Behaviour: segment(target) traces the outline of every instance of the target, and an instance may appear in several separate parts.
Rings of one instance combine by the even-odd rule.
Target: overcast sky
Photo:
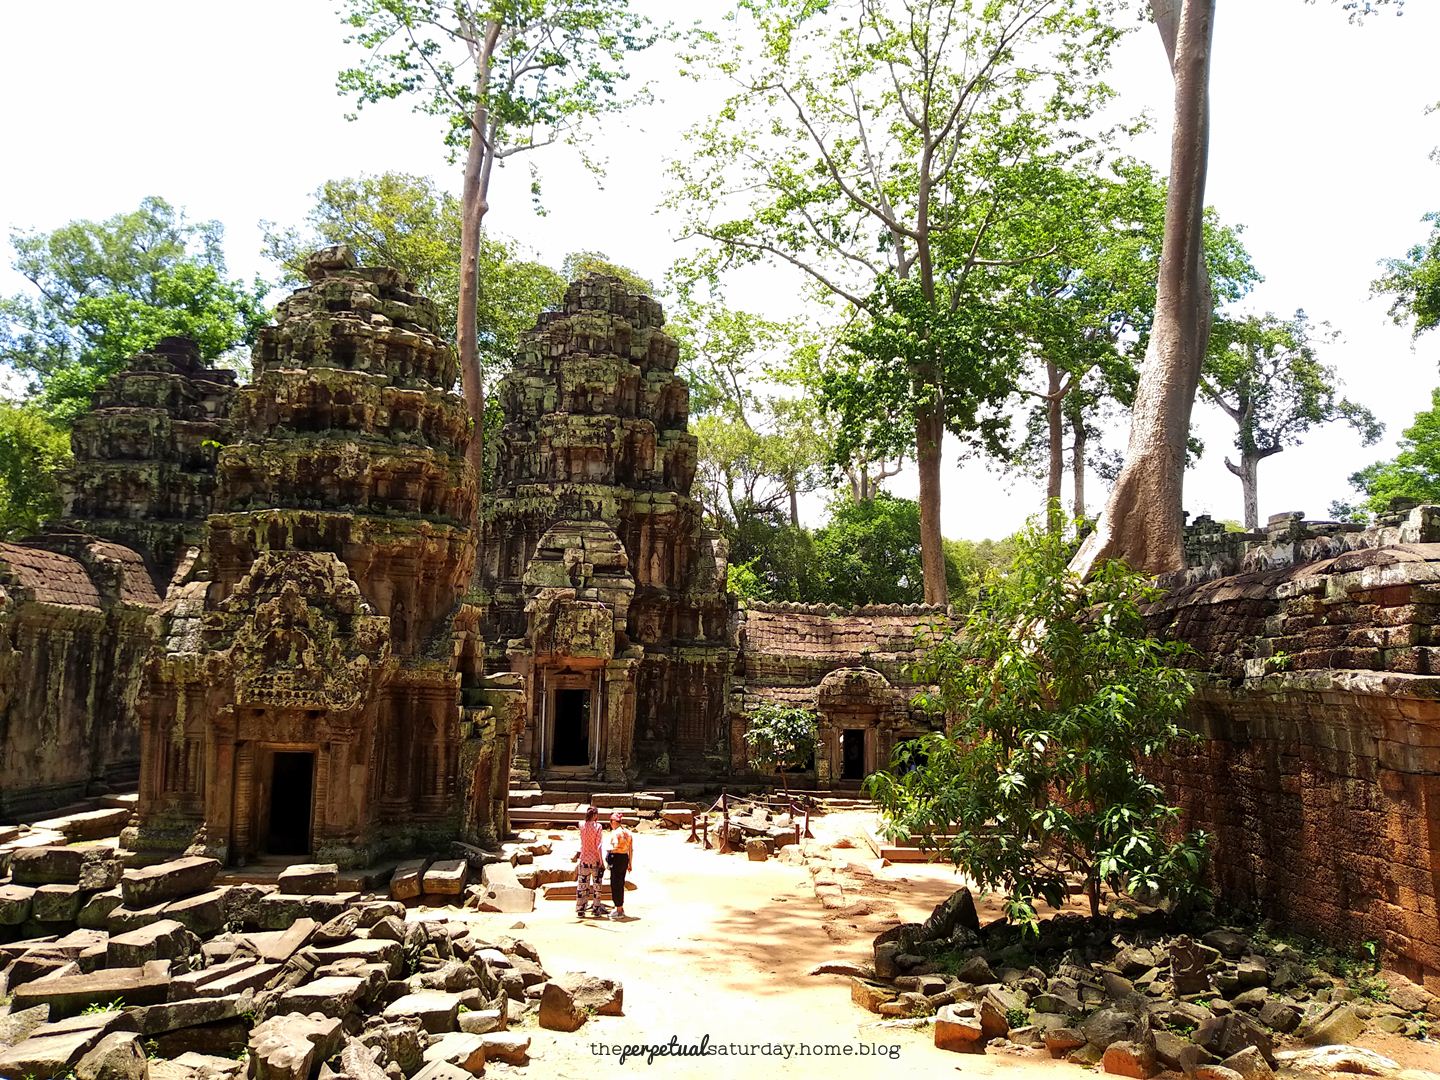
[[[436,123],[394,103],[372,108],[350,123],[333,81],[353,55],[329,0],[250,0],[242,5],[199,0],[77,0],[68,4],[7,4],[6,32],[0,39],[0,100],[5,101],[7,158],[0,180],[0,226],[50,229],[76,217],[99,218],[130,209],[151,193],[225,225],[229,268],[238,275],[274,274],[259,254],[259,219],[298,223],[315,188],[326,179],[389,169],[428,174],[458,191],[459,169],[447,163]],[[1298,307],[1341,330],[1344,338],[1323,357],[1337,366],[1350,396],[1370,406],[1389,427],[1383,444],[1366,449],[1342,426],[1323,430],[1260,467],[1260,515],[1299,509],[1322,517],[1332,499],[1348,495],[1347,474],[1393,451],[1394,441],[1440,380],[1440,333],[1412,348],[1408,330],[1390,325],[1384,301],[1368,298],[1380,258],[1400,254],[1427,234],[1421,215],[1440,208],[1440,168],[1428,159],[1440,139],[1440,116],[1424,113],[1440,96],[1433,49],[1440,36],[1440,1],[1410,0],[1404,17],[1384,16],[1354,28],[1336,8],[1290,0],[1220,0],[1215,43],[1208,199],[1228,222],[1243,224],[1248,247],[1265,278],[1248,307],[1288,314]],[[492,194],[489,224],[555,264],[575,249],[598,250],[652,278],[661,279],[676,253],[673,216],[656,212],[683,129],[713,106],[718,91],[679,80],[669,57],[656,52],[636,64],[636,78],[653,82],[657,103],[596,130],[591,149],[607,160],[607,178],[599,186],[568,149],[546,149],[533,158],[543,174],[545,217],[532,212],[526,166],[502,171]],[[943,529],[949,536],[978,538],[1009,533],[1040,506],[1038,486],[967,464],[945,471]],[[1126,111],[1151,110],[1157,124],[1132,152],[1167,171],[1170,82],[1158,36],[1148,26],[1126,39],[1111,77]],[[1221,461],[1231,439],[1222,416],[1197,407],[1208,452],[1186,479],[1186,508],[1229,519],[1241,516],[1240,488]],[[761,271],[735,288],[734,301],[761,308],[789,291]],[[682,21],[722,7],[697,0],[637,1],[635,7]],[[23,284],[10,272],[0,273],[0,291],[13,292]],[[898,494],[915,494],[903,475],[890,485]],[[1092,507],[1104,492],[1091,480]]]

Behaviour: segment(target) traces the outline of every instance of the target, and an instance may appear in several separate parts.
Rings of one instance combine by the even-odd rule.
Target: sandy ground
[[[962,882],[948,867],[904,863],[882,868],[863,844],[832,852],[855,863],[865,886],[850,914],[836,918],[816,901],[807,870],[772,860],[759,864],[685,843],[683,832],[654,832],[636,836],[636,889],[627,897],[627,921],[576,920],[572,901],[538,901],[535,913],[522,916],[438,910],[420,916],[473,920],[495,934],[514,934],[537,947],[547,972],[580,971],[620,979],[624,985],[624,1017],[594,1017],[577,1033],[548,1032],[529,1019],[519,1028],[532,1036],[531,1065],[521,1068],[491,1065],[486,1074],[586,1078],[633,1075],[663,1078],[875,1078],[949,1075],[1082,1077],[1078,1066],[1004,1053],[961,1055],[934,1049],[931,1030],[876,1027],[879,1018],[851,1003],[847,976],[806,974],[814,965],[829,960],[867,961],[874,932],[896,921],[920,921]],[[838,813],[813,822],[818,843],[857,834],[863,815]],[[1397,1039],[1373,1046],[1392,1056],[1404,1049],[1403,1065],[1437,1068],[1435,1051]],[[646,1056],[640,1046],[672,1043],[686,1047],[709,1041],[710,1057]],[[572,830],[555,850],[570,854]],[[632,1056],[622,1063],[617,1051],[628,1045]],[[982,904],[982,920],[994,912],[992,904]]]

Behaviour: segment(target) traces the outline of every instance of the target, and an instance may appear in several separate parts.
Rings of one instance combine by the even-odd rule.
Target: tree
[[[58,472],[70,461],[70,444],[67,431],[35,404],[0,401],[0,541],[33,534],[60,511],[60,500],[57,489]]]
[[[1012,536],[997,540],[986,539],[979,541],[945,539],[947,578],[951,606],[963,616],[971,610],[978,599],[987,576],[992,571],[1001,572],[1010,566],[1016,555],[1016,538]]]
[[[304,283],[304,258],[316,248],[341,243],[349,245],[362,265],[392,266],[412,279],[421,293],[434,300],[445,324],[455,326],[458,320],[461,219],[459,199],[438,190],[431,179],[397,172],[329,180],[316,190],[303,228],[285,227],[262,221],[265,254],[283,266],[287,280]],[[540,313],[561,303],[567,279],[543,263],[522,258],[513,244],[488,233],[481,238],[475,329],[483,386],[512,361],[521,335],[533,328]]]
[[[739,87],[712,118],[689,133],[693,153],[677,164],[672,204],[688,215],[687,234],[707,241],[709,274],[763,260],[789,265],[876,329],[854,339],[850,372],[831,387],[845,416],[894,414],[893,434],[867,424],[867,434],[890,442],[867,446],[865,460],[893,458],[894,443],[907,442],[919,466],[925,599],[944,602],[945,577],[940,520],[940,463],[946,431],[965,434],[976,419],[992,431],[993,396],[1010,392],[1006,368],[1012,358],[993,271],[1045,253],[1049,242],[1027,226],[1028,215],[1045,197],[1037,163],[1064,160],[1092,149],[1092,140],[1075,135],[1109,93],[1098,76],[1120,31],[1107,19],[1109,5],[1066,0],[998,0],[984,5],[916,0],[839,7],[827,0],[743,0],[729,18],[733,34],[700,33],[693,71],[718,73]]]
[[[1399,441],[1399,453],[1389,461],[1377,462],[1351,475],[1350,484],[1365,497],[1359,506],[1336,502],[1331,511],[1342,518],[1363,517],[1365,513],[1378,514],[1387,511],[1393,499],[1408,499],[1431,503],[1440,502],[1440,388],[1432,391],[1431,408],[1418,413]]]
[[[182,211],[152,195],[135,210],[100,221],[75,220],[51,232],[13,231],[14,269],[31,283],[33,291],[0,298],[0,362],[30,377],[32,389],[50,415],[64,424],[89,405],[93,391],[128,359],[167,336],[187,336],[196,341],[204,358],[214,360],[240,345],[250,345],[269,314],[262,301],[269,288],[258,278],[250,285],[226,278],[222,248],[223,228],[217,221],[189,223]]]
[[[881,492],[871,499],[859,502],[846,498],[832,504],[829,522],[815,534],[815,550],[819,591],[816,601],[846,605],[881,604],[913,604],[921,602],[924,594],[920,554],[920,519],[918,502]]]
[[[656,290],[652,282],[624,266],[611,262],[603,252],[577,251],[567,255],[563,263],[562,272],[566,282],[572,281],[588,274],[599,274],[619,279],[633,291],[654,297]]]
[[[416,111],[444,118],[448,125],[447,142],[454,150],[465,148],[465,164],[460,198],[461,246],[457,294],[457,339],[464,397],[480,431],[469,452],[478,474],[483,460],[483,391],[477,327],[483,226],[494,168],[509,158],[574,136],[585,121],[629,104],[617,93],[627,74],[621,65],[628,53],[648,47],[655,38],[643,35],[643,20],[629,13],[627,0],[346,0],[345,20],[354,32],[346,39],[367,51],[364,61],[339,73],[338,86],[362,105],[411,95]]]
[[[1427,214],[1424,219],[1432,225],[1429,239],[1411,248],[1403,258],[1384,260],[1385,273],[1372,285],[1374,291],[1392,294],[1393,300],[1389,313],[1398,325],[1413,320],[1413,332],[1416,337],[1440,324],[1440,212]]]
[[[1193,690],[1181,645],[1149,636],[1140,609],[1159,595],[1141,575],[1116,562],[1099,563],[1086,580],[1066,566],[1074,547],[1063,536],[1031,527],[1021,536],[1015,561],[1006,574],[992,573],[962,629],[942,638],[913,668],[917,682],[934,687],[919,702],[949,721],[949,728],[899,747],[895,772],[879,772],[866,783],[886,816],[889,835],[923,837],[984,889],[1003,889],[1011,919],[1034,925],[1038,899],[1060,907],[1073,874],[1083,881],[1093,914],[1098,914],[1101,886],[1132,892],[1182,894],[1197,881],[1205,838],[1177,835],[1178,811],[1143,771],[1144,760],[1164,753],[1185,736],[1179,723]]]
[[[1259,529],[1257,474],[1259,462],[1297,444],[1311,428],[1342,419],[1359,432],[1366,446],[1375,443],[1383,433],[1383,426],[1368,409],[1338,395],[1339,382],[1333,367],[1322,364],[1316,354],[1316,336],[1333,342],[1338,332],[1318,334],[1302,310],[1286,321],[1270,314],[1233,320],[1217,320],[1200,385],[1206,397],[1235,422],[1238,463],[1225,459],[1226,468],[1241,481],[1244,503],[1244,525],[1249,530]]]
[[[774,770],[787,791],[786,771],[802,770],[808,768],[814,755],[818,726],[817,717],[813,710],[777,703],[764,703],[746,712],[746,729],[743,736],[755,765]]]
[[[1128,449],[1102,518],[1077,554],[1074,566],[1083,572],[1107,559],[1121,559],[1152,574],[1183,568],[1183,486],[1191,413],[1207,348],[1213,300],[1205,269],[1204,196],[1208,167],[1210,57],[1216,0],[1148,0],[1174,79],[1171,162],[1155,321],[1134,403]],[[1401,10],[1404,0],[1342,0],[1354,21],[1385,5]]]

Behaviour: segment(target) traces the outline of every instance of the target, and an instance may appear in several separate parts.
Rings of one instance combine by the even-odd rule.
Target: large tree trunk
[[[1258,464],[1261,459],[1260,455],[1242,453],[1240,465],[1236,465],[1227,458],[1225,462],[1227,469],[1241,480],[1244,509],[1244,526],[1249,531],[1256,531],[1259,527],[1258,500]]]
[[[1073,497],[1073,516],[1078,521],[1083,520],[1086,513],[1085,488],[1088,435],[1082,410],[1076,408],[1072,410],[1071,421],[1073,434],[1072,471]]]
[[[916,424],[921,544],[921,553],[925,604],[945,605],[948,601],[940,519],[941,456],[944,425],[939,406],[932,404],[917,410]]]
[[[1191,413],[1210,327],[1211,297],[1203,250],[1203,218],[1208,146],[1208,83],[1215,0],[1185,0],[1176,13],[1177,0],[1150,0],[1163,41],[1170,57],[1175,90],[1171,164],[1155,320],[1134,406],[1126,461],[1095,532],[1086,540],[1071,566],[1084,575],[1103,559],[1120,559],[1137,569],[1153,574],[1183,568],[1183,480]]]
[[[1048,450],[1046,500],[1046,516],[1048,532],[1057,533],[1064,527],[1061,500],[1064,464],[1063,457],[1063,401],[1061,389],[1061,374],[1057,366],[1051,361],[1046,361],[1048,381],[1046,401],[1046,415]]]
[[[500,31],[500,23],[492,21],[485,27],[485,36],[476,53],[476,104],[470,120],[471,128],[462,184],[461,203],[461,262],[458,292],[457,339],[462,395],[475,426],[466,456],[474,468],[477,482],[483,489],[484,431],[484,403],[483,374],[479,358],[477,327],[480,249],[483,221],[488,209],[488,187],[494,160],[494,133],[487,106],[487,91],[492,57]]]

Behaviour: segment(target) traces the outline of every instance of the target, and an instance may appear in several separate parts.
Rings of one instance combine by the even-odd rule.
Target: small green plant
[[[787,791],[786,771],[805,769],[813,759],[818,727],[817,713],[809,709],[776,703],[764,703],[746,713],[746,728],[743,738],[749,748],[752,762],[758,766],[773,769],[782,781],[782,785]]]
[[[1289,654],[1278,650],[1265,660],[1266,673],[1280,672],[1288,670],[1293,661],[1293,657]]]
[[[1194,1022],[1187,1019],[1171,1019],[1166,1025],[1167,1029],[1176,1034],[1182,1037],[1188,1038],[1198,1028]]]
[[[1030,1020],[1030,1010],[1022,1007],[1015,1007],[1007,1010],[1005,1015],[1007,1026],[1012,1029],[1027,1026]]]
[[[160,1060],[161,1056],[158,1041],[152,1038],[144,1041],[142,1045],[148,1060]]]
[[[95,1002],[88,1005],[82,1010],[82,1015],[94,1015],[123,1009],[125,1005],[123,998],[117,998],[112,1001],[107,1003]]]

